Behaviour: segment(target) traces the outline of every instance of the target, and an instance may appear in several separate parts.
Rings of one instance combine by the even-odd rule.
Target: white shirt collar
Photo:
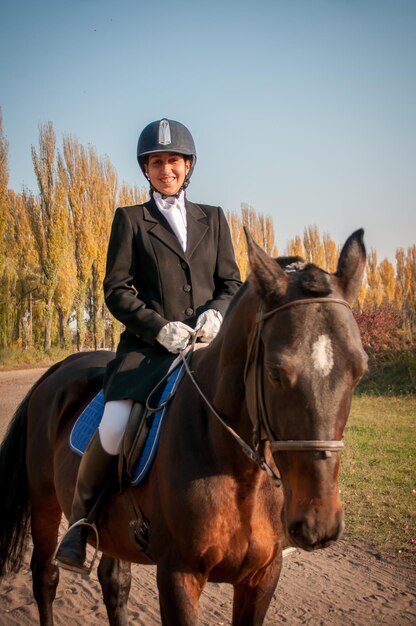
[[[159,209],[168,209],[173,206],[178,207],[186,213],[185,204],[185,192],[183,189],[178,197],[174,196],[161,197],[163,195],[156,191],[153,192],[153,196],[157,205]]]
[[[158,192],[154,190],[153,195],[156,205],[160,212],[167,220],[183,249],[185,252],[187,243],[187,219],[185,203],[185,194],[183,189],[177,199],[176,196],[169,196],[165,198]]]

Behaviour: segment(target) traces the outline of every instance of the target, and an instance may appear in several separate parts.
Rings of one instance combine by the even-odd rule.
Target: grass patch
[[[8,370],[37,368],[48,367],[70,355],[74,350],[64,350],[57,348],[52,348],[50,351],[46,352],[42,350],[35,350],[35,349],[24,351],[16,349],[4,349],[0,350],[0,371]]]
[[[415,422],[416,408],[416,397],[378,397],[363,396],[354,398],[350,417],[345,433],[346,448],[342,456],[340,476],[341,497],[345,506],[347,536],[374,544],[379,548],[402,554],[416,560],[416,426]]]

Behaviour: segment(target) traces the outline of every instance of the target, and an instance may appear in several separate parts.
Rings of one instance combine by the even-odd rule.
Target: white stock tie
[[[169,195],[167,198],[163,198],[159,193],[155,192],[154,195],[155,201],[158,208],[162,214],[167,220],[184,251],[186,250],[187,240],[187,227],[186,212],[183,191],[178,198]]]

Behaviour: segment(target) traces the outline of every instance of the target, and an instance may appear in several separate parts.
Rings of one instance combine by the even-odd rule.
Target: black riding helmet
[[[137,160],[144,175],[146,176],[145,166],[146,157],[151,154],[159,152],[170,152],[180,154],[186,157],[191,157],[192,163],[185,180],[184,187],[188,185],[197,159],[195,146],[193,138],[188,129],[182,123],[164,118],[148,124],[140,134],[137,147]]]

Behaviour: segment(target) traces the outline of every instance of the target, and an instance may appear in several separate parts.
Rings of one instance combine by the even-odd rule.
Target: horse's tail
[[[62,364],[59,362],[48,369],[29,391],[16,410],[0,448],[0,505],[1,509],[0,522],[0,579],[7,573],[18,571],[22,564],[27,544],[30,519],[30,504],[28,494],[26,463],[27,419],[27,410],[30,399],[35,389],[53,372]]]

